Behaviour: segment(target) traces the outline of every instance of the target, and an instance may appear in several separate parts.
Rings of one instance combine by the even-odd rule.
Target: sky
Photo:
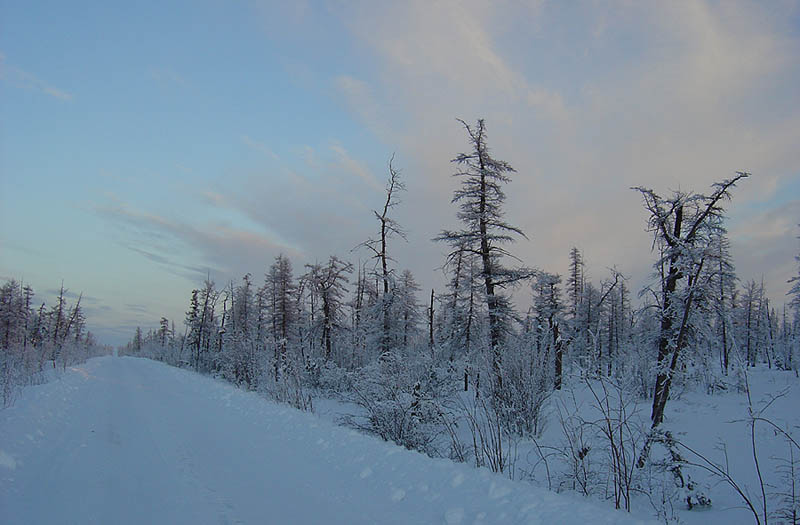
[[[48,305],[62,282],[72,295],[82,293],[90,328],[103,343],[122,344],[138,326],[154,328],[162,314],[181,325],[191,292],[209,275],[220,285],[250,272],[258,283],[278,253],[288,255],[298,276],[306,265],[334,254],[357,263],[370,255],[352,248],[378,232],[372,210],[381,207],[390,156],[408,187],[395,211],[409,238],[389,245],[398,269],[410,269],[424,289],[441,288],[445,247],[430,240],[442,230],[458,226],[451,197],[458,184],[451,159],[470,148],[459,120],[485,119],[491,153],[517,169],[507,189],[506,219],[528,235],[510,248],[526,265],[565,275],[571,246],[583,250],[589,277],[598,283],[616,267],[637,291],[647,284],[654,257],[641,199],[631,186],[647,186],[666,196],[673,190],[708,192],[710,185],[743,170],[754,174],[736,188],[727,209],[733,256],[741,281],[763,278],[773,305],[783,305],[800,249],[800,1],[555,2],[531,1],[288,2],[199,0],[180,2],[61,2],[0,0],[0,279],[25,280]]]

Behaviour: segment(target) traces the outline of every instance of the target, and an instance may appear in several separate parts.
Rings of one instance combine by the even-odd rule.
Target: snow
[[[711,396],[696,392],[687,392],[678,400],[670,401],[667,406],[667,427],[674,430],[677,438],[719,465],[725,465],[726,459],[732,474],[755,502],[760,501],[760,491],[757,474],[754,464],[748,417],[747,399],[745,394],[737,392],[721,393]],[[796,436],[800,423],[800,382],[793,372],[758,367],[749,369],[748,373],[753,409],[759,411],[769,404],[763,416]],[[704,485],[713,505],[708,512],[681,510],[680,519],[688,525],[703,525],[709,522],[709,512],[714,514],[714,519],[729,525],[754,523],[753,515],[745,508],[741,499],[730,487],[697,469],[688,471]],[[790,458],[786,440],[762,422],[756,424],[756,442],[759,461],[765,481],[767,493],[788,489],[788,483],[779,472],[781,461]],[[687,453],[688,459],[697,460]],[[771,500],[771,510],[776,510]]]
[[[220,382],[146,359],[101,357],[67,371],[57,381],[26,389],[13,407],[0,412],[0,522],[7,524],[50,523],[388,523],[577,523],[641,523],[635,517],[574,496],[557,494],[507,479],[485,470],[427,457],[335,425],[326,419],[273,403]]]
[[[750,496],[760,510],[760,486],[754,463],[748,423],[748,404],[746,394],[735,387],[737,380],[731,373],[729,390],[710,394],[703,392],[701,386],[676,387],[667,406],[663,428],[672,432],[675,438],[720,466],[727,464],[734,479]],[[544,410],[545,423],[542,435],[537,438],[538,448],[530,439],[520,439],[514,443],[514,475],[541,488],[552,487],[564,493],[570,493],[571,473],[567,464],[555,452],[565,448],[565,437],[559,419],[559,410],[568,415],[575,413],[585,421],[603,420],[593,397],[582,380],[571,376],[562,391],[554,392]],[[637,480],[646,487],[664,481],[663,488],[673,496],[669,502],[662,504],[657,493],[633,492],[632,512],[656,518],[656,504],[672,521],[689,525],[724,522],[728,525],[750,524],[755,521],[741,498],[729,485],[700,467],[684,465],[682,470],[712,502],[712,506],[689,509],[685,501],[685,491],[674,486],[672,475],[656,472],[650,481],[646,472],[636,470]],[[770,406],[762,415],[796,437],[800,426],[800,382],[794,372],[761,366],[747,369],[753,409],[759,411],[770,401]],[[787,440],[761,421],[756,427],[757,450],[771,513],[780,510],[774,493],[791,491],[785,476],[780,470],[789,457]],[[602,492],[606,481],[607,442],[595,439],[589,432],[581,435],[591,447],[591,497],[601,501],[610,495]],[[634,449],[637,454],[642,448],[642,437],[650,428],[651,399],[628,397],[631,427],[641,435]],[[351,403],[324,398],[314,398],[315,413],[330,421],[341,421],[344,414],[366,416],[361,408]],[[466,424],[457,428],[463,443],[471,439]],[[656,445],[652,459],[662,459],[666,451]],[[457,487],[465,479],[463,474],[451,479],[451,487]],[[703,462],[682,448],[685,459],[697,463]],[[462,402],[469,406],[475,394],[463,393]],[[539,450],[549,457],[547,465],[540,459]],[[606,499],[604,505],[613,506],[613,501]]]

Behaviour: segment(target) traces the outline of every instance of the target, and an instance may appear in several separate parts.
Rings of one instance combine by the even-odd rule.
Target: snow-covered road
[[[263,524],[344,523],[626,523],[631,516],[571,497],[558,495],[446,460],[434,460],[357,433],[208,378],[144,359],[103,357],[74,368],[52,383],[26,389],[13,407],[0,412],[0,524],[244,523]]]

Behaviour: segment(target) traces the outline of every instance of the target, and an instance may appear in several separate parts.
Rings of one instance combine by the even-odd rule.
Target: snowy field
[[[13,407],[0,412],[0,524],[110,523],[121,524],[317,523],[490,524],[499,523],[643,523],[632,516],[572,495],[561,495],[446,460],[435,460],[338,426],[318,416],[278,405],[221,382],[145,359],[102,357],[71,369],[52,383],[25,389]]]
[[[632,510],[635,515],[655,518],[660,515],[661,522],[701,525],[713,524],[740,525],[756,523],[753,515],[731,485],[719,475],[709,472],[710,463],[724,468],[762,516],[761,485],[754,458],[749,422],[749,405],[756,414],[791,434],[796,441],[800,427],[800,381],[794,372],[760,366],[747,371],[750,399],[733,385],[744,380],[728,375],[728,390],[708,393],[676,388],[668,404],[663,428],[671,432],[675,439],[702,457],[681,446],[677,448],[688,463],[681,470],[686,482],[692,481],[697,492],[710,499],[711,506],[689,509],[685,501],[687,490],[676,487],[670,474],[635,470],[636,484],[650,486],[651,490],[636,490],[632,495]],[[575,475],[570,471],[563,455],[568,446],[562,419],[572,428],[572,439],[578,436],[590,448],[582,467],[587,485],[588,499],[605,500],[605,505],[613,507],[613,495],[608,487],[608,441],[600,438],[597,423],[603,424],[603,416],[585,381],[572,377],[569,386],[551,396],[544,408],[544,429],[536,441],[520,438],[509,441],[514,479],[565,494],[581,494],[581,487],[574,486]],[[755,429],[755,446],[768,503],[769,523],[792,523],[782,514],[792,507],[789,498],[792,490],[788,469],[791,456],[787,439],[767,422],[758,420]],[[644,437],[650,427],[651,399],[634,399],[626,393],[625,403],[631,429],[635,430],[636,444],[631,448],[626,434],[626,446],[637,454],[641,451]],[[362,409],[354,404],[327,398],[314,398],[314,411],[328,421],[340,421],[350,415],[364,415]],[[465,424],[458,428],[462,442],[469,442],[471,437]],[[800,457],[794,452],[795,479],[800,478]],[[654,446],[652,457],[658,459],[667,453],[662,447]],[[616,407],[616,391],[608,384],[612,409]],[[475,393],[471,391],[460,396],[469,405]],[[595,392],[602,396],[602,388],[596,380],[591,381]],[[669,496],[668,501],[658,501],[663,493]],[[445,443],[449,440],[443,435],[440,440]],[[800,491],[797,481],[794,491]]]
[[[800,432],[800,382],[794,372],[778,370],[761,366],[747,370],[747,381],[750,391],[750,403],[746,394],[733,387],[736,380],[731,374],[728,390],[712,394],[695,391],[701,386],[694,386],[688,391],[674,390],[666,409],[662,428],[671,432],[676,440],[686,446],[677,447],[688,464],[683,465],[682,472],[687,482],[692,481],[699,492],[711,499],[710,507],[689,509],[685,502],[686,492],[671,486],[667,492],[672,492],[673,500],[662,506],[669,521],[689,525],[725,524],[732,525],[756,523],[753,515],[731,485],[718,475],[709,472],[710,462],[727,470],[733,480],[751,500],[759,513],[763,513],[760,481],[754,458],[753,443],[750,432],[749,409],[751,404],[754,415],[768,420],[789,433],[797,440]],[[755,428],[755,447],[768,504],[769,523],[792,523],[778,515],[792,504],[776,494],[789,494],[792,489],[787,470],[790,451],[787,439],[764,421],[757,421]],[[575,386],[555,394],[548,405],[545,430],[538,441],[541,446],[558,445],[565,440],[558,413],[578,414],[586,421],[602,421],[602,415],[597,409],[597,403],[588,390],[578,382]],[[649,429],[652,398],[631,401],[627,409],[632,427],[645,430]],[[644,512],[649,507],[654,513],[655,493],[648,494],[634,493],[633,508]],[[540,457],[532,452],[530,443],[520,445],[520,462],[531,464]],[[538,484],[544,483],[544,468],[540,462],[533,470]],[[664,456],[666,452],[656,446],[652,457]],[[607,455],[607,450],[601,449],[598,456]],[[640,441],[635,448],[638,453],[641,449]],[[800,460],[795,451],[794,461]],[[794,480],[800,479],[796,470]],[[664,480],[672,482],[669,475]]]
[[[729,392],[711,395],[695,392],[689,392],[667,405],[667,428],[672,429],[678,439],[718,465],[727,466],[733,478],[761,512],[761,491],[754,459],[748,416],[747,396],[743,393]],[[793,371],[770,370],[762,366],[747,372],[754,414],[762,416],[790,433],[797,440],[800,429],[800,382]],[[792,491],[784,471],[790,452],[787,440],[764,421],[756,423],[755,432],[756,450],[772,516],[770,523],[788,523],[774,515],[787,502],[779,502],[774,493]],[[736,494],[728,484],[700,469],[687,467],[686,471],[702,484],[712,502],[711,508],[705,511],[688,511],[681,505],[677,514],[684,523],[701,525],[709,523],[742,524],[755,522],[752,514],[744,506],[742,498]],[[686,459],[702,463],[697,456],[685,452]],[[794,460],[799,460],[795,451]]]

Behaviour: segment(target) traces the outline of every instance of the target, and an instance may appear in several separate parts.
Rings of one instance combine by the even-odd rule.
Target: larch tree
[[[745,355],[747,366],[755,367],[759,348],[758,341],[759,336],[760,320],[762,310],[761,306],[763,290],[755,280],[751,279],[744,286],[741,302],[741,306],[740,323],[743,329],[743,339],[740,343],[745,348]]]
[[[713,252],[711,248],[711,237],[718,229],[723,213],[722,203],[730,198],[730,192],[740,180],[750,175],[744,172],[737,172],[735,177],[713,184],[713,192],[708,195],[677,191],[667,198],[662,197],[650,189],[643,187],[632,188],[641,193],[645,208],[649,214],[647,228],[653,235],[653,249],[657,249],[661,255],[655,266],[660,288],[654,292],[659,301],[660,329],[658,338],[657,373],[651,415],[652,427],[656,428],[662,422],[673,376],[686,341],[690,315],[697,288],[698,277]],[[687,283],[683,289],[678,285],[683,282]]]
[[[60,351],[60,342],[64,332],[66,301],[65,295],[68,291],[64,287],[62,282],[57,300],[57,304],[53,306],[50,314],[52,321],[52,327],[51,331],[52,337],[52,349],[51,358],[55,369],[59,349]]]
[[[401,274],[397,284],[396,293],[396,301],[395,316],[399,323],[396,337],[404,349],[409,348],[409,344],[413,341],[418,334],[419,325],[422,320],[422,314],[417,295],[421,289],[410,271],[406,269]]]
[[[201,318],[200,323],[202,339],[202,344],[197,348],[198,360],[199,365],[203,367],[204,371],[209,371],[212,365],[210,357],[211,350],[215,337],[219,337],[217,325],[216,310],[217,301],[220,296],[220,292],[216,289],[215,284],[208,276],[199,295],[203,305],[201,312]]]
[[[381,352],[387,352],[391,346],[391,316],[390,312],[392,307],[391,280],[391,272],[388,262],[393,259],[388,255],[388,243],[389,239],[396,236],[406,240],[406,233],[396,220],[390,216],[391,210],[400,203],[398,193],[406,189],[400,178],[400,172],[393,166],[394,156],[393,154],[388,163],[389,174],[386,186],[386,198],[380,211],[372,210],[379,223],[379,230],[377,238],[371,238],[359,245],[367,248],[373,253],[373,257],[376,261],[376,268],[383,287],[383,293],[381,303],[381,317],[382,329],[380,341]]]
[[[458,218],[463,224],[463,230],[443,230],[434,240],[446,242],[454,249],[448,256],[452,260],[460,250],[479,256],[488,312],[494,386],[497,392],[502,389],[502,369],[501,364],[504,335],[507,329],[509,307],[507,299],[501,292],[504,288],[531,277],[534,273],[526,268],[511,269],[503,266],[502,259],[510,254],[503,246],[514,241],[516,236],[525,237],[521,229],[505,221],[503,207],[506,197],[502,187],[511,181],[509,174],[516,172],[507,162],[495,159],[490,155],[484,120],[480,119],[474,127],[459,119],[468,134],[471,151],[459,154],[452,162],[459,166],[454,176],[461,180],[461,187],[455,191],[451,202],[459,205]]]
[[[232,301],[230,318],[231,332],[227,354],[227,371],[237,384],[253,385],[256,377],[256,343],[254,339],[256,322],[256,302],[254,288],[250,274],[246,273],[243,278],[241,285],[234,287],[232,283],[230,296]]]
[[[728,238],[724,233],[719,233],[712,236],[712,248],[715,253],[715,264],[713,265],[714,299],[716,314],[716,332],[718,338],[720,364],[724,375],[728,374],[730,363],[730,352],[732,344],[731,321],[732,309],[732,295],[735,290],[736,277],[735,268],[729,251],[730,245]]]
[[[790,305],[794,311],[794,318],[791,324],[792,328],[784,331],[789,331],[794,335],[792,336],[793,342],[788,342],[788,359],[789,367],[792,368],[792,355],[796,352],[800,356],[800,254],[795,257],[798,264],[798,274],[789,280],[789,283],[793,285],[788,293],[791,296]]]
[[[345,293],[347,289],[348,276],[353,270],[353,263],[346,262],[335,256],[330,256],[326,264],[307,265],[308,271],[306,278],[311,285],[314,292],[321,300],[321,313],[323,356],[325,361],[330,360],[333,354],[334,332],[338,327]]]
[[[22,286],[14,280],[9,280],[0,289],[0,350],[8,351],[17,341],[23,334],[20,325],[23,321],[23,304]]]
[[[166,348],[170,340],[171,336],[169,321],[167,318],[162,316],[159,321],[158,338],[159,343],[162,348]]]
[[[547,337],[547,341],[542,341],[542,345],[547,345],[552,351],[554,366],[554,389],[560,390],[562,386],[563,368],[563,342],[560,324],[562,308],[560,293],[561,276],[545,272],[539,272],[532,287],[534,295],[533,303],[537,316],[537,330],[541,336]]]
[[[291,329],[295,318],[292,298],[295,286],[292,274],[292,267],[288,258],[281,254],[276,257],[274,262],[270,267],[266,276],[264,288],[267,301],[267,309],[273,344],[273,369],[275,381],[278,381],[280,372],[288,363],[288,348],[290,340]]]
[[[199,295],[200,291],[197,289],[193,289],[191,295],[190,304],[185,316],[184,323],[186,327],[186,333],[183,339],[183,343],[187,344],[192,353],[192,359],[196,370],[198,366],[196,357],[201,343],[200,312]],[[182,355],[183,345],[182,343],[181,353]]]
[[[567,288],[567,292],[570,302],[570,307],[569,312],[573,321],[578,317],[578,308],[582,297],[584,280],[583,276],[584,268],[583,256],[576,246],[570,250],[570,256],[569,275],[566,282]]]
[[[791,295],[790,306],[799,311],[800,311],[800,254],[794,257],[798,264],[798,274],[792,278],[788,282],[793,285],[787,295]]]
[[[366,320],[367,304],[367,293],[369,286],[366,267],[366,263],[359,262],[357,266],[357,272],[353,296],[351,300],[348,304],[351,314],[351,335],[352,357],[350,364],[352,366],[361,361],[366,354],[367,340],[367,324]]]
[[[189,309],[186,313],[185,321],[187,332],[185,340],[191,353],[191,360],[196,371],[206,371],[209,364],[207,357],[211,347],[212,341],[215,335],[216,327],[215,309],[219,293],[215,288],[215,284],[211,279],[207,278],[202,289],[196,289],[192,291]]]
[[[441,305],[439,309],[440,326],[439,341],[448,351],[450,361],[469,355],[473,345],[476,330],[475,285],[475,273],[474,255],[466,251],[466,246],[456,247],[443,269],[451,275],[447,285],[447,292],[439,297]]]

